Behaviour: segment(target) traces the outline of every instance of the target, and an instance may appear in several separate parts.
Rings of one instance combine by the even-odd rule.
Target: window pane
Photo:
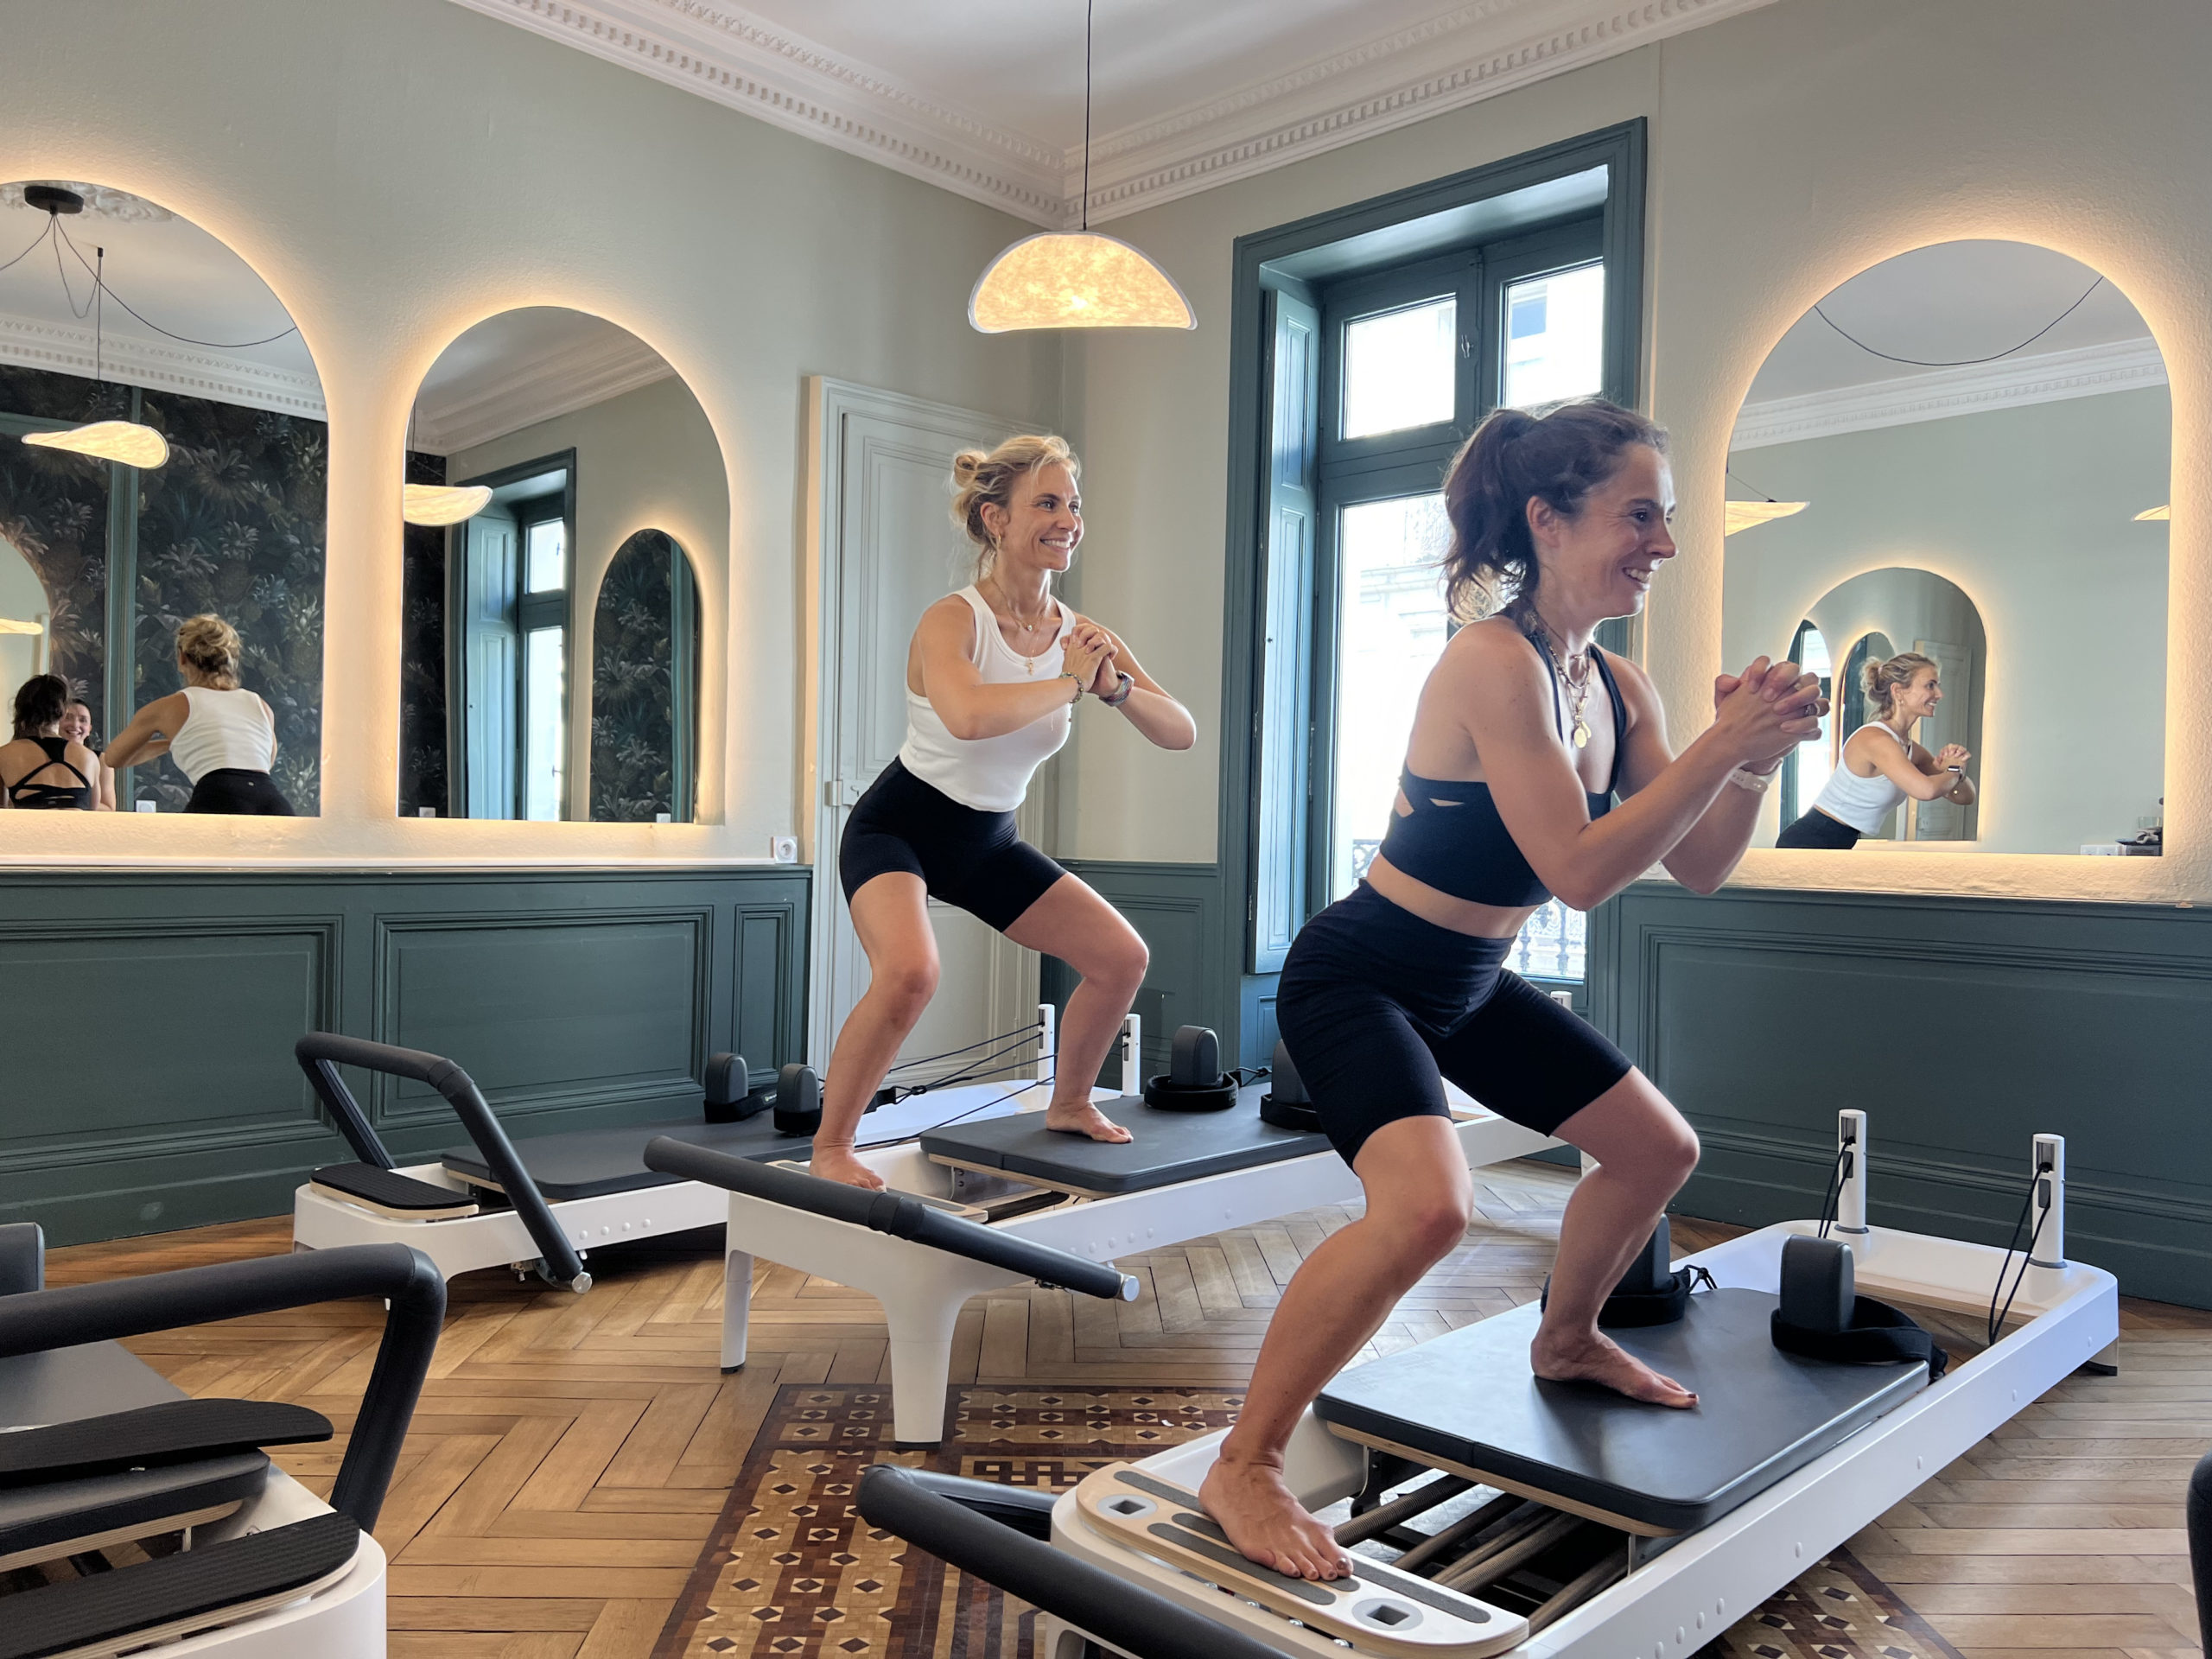
[[[531,523],[528,531],[525,591],[531,594],[559,590],[565,586],[565,522],[556,518]]]
[[[1503,404],[1525,406],[1599,393],[1603,383],[1605,267],[1599,264],[1511,283],[1506,288]]]
[[[1539,908],[1524,925],[1504,965],[1526,978],[1581,981],[1586,972],[1586,918],[1584,913],[1571,909],[1555,899]]]
[[[565,687],[565,629],[558,626],[532,630],[525,637],[524,735],[524,817],[534,821],[553,821],[561,818],[565,754],[564,690]]]
[[[1342,435],[1347,439],[1451,421],[1455,414],[1456,301],[1450,296],[1354,321],[1344,330]]]
[[[1449,527],[1440,493],[1359,504],[1344,509],[1340,519],[1338,668],[1335,719],[1335,770],[1329,899],[1343,897],[1362,878],[1389,823],[1402,760],[1421,689],[1447,640],[1449,619],[1438,561],[1449,539]]]

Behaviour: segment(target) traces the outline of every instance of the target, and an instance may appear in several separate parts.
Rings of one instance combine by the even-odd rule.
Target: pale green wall
[[[0,617],[25,621],[41,620],[49,604],[42,583],[19,552],[3,539],[0,539]],[[0,730],[6,730],[15,691],[30,674],[41,642],[31,636],[0,634]]]
[[[1681,557],[1659,577],[1645,653],[1680,742],[1702,728],[1721,657],[1721,506],[1727,443],[1738,406],[1766,353],[1808,305],[1848,276],[1909,247],[1963,237],[2012,238],[2056,247],[2108,276],[2141,311],[2166,355],[2176,413],[2174,574],[2167,642],[2177,687],[2212,683],[2212,545],[2202,526],[2212,498],[2212,127],[2202,120],[2202,64],[2212,59],[2212,10],[2197,0],[2121,0],[2090,10],[2054,0],[1779,0],[1777,3],[1344,149],[1113,222],[1112,230],[1160,260],[1197,307],[1200,327],[1189,334],[1087,339],[1071,346],[1068,420],[1084,453],[1090,537],[1081,580],[1084,603],[1116,626],[1200,715],[1205,780],[1217,757],[1226,461],[1229,283],[1235,238],[1641,115],[1651,122],[1646,393],[1672,435]],[[1753,855],[1738,878],[1755,883],[1882,887],[1929,880],[1909,867],[1940,856],[1950,891],[2060,897],[2212,898],[2212,712],[2177,695],[2168,703],[2169,856],[2162,861],[2000,859],[1901,854],[1834,872],[1787,854]],[[1147,752],[1124,732],[1085,727],[1063,772],[1063,850],[1094,857],[1201,861],[1215,856],[1215,802],[1179,758]]]
[[[2171,417],[2167,390],[2154,387],[1773,445],[1740,453],[1738,467],[1770,496],[1812,503],[1804,512],[1741,532],[1727,541],[1722,660],[1733,663],[1783,649],[1815,603],[1855,574],[1895,565],[1930,570],[1958,585],[1979,610],[1989,644],[1981,750],[1974,765],[1981,791],[1980,847],[1991,852],[2061,851],[2135,832],[2139,817],[2156,814],[2163,785],[2168,525],[2133,522],[2133,513],[2166,500]],[[1891,629],[1893,643],[1910,650],[1915,633]],[[1830,634],[1830,649],[1840,654],[1850,640]]]
[[[573,448],[576,454],[576,547],[573,550],[569,778],[572,814],[583,817],[588,804],[594,622],[600,587],[616,551],[635,531],[657,528],[672,536],[690,556],[701,588],[702,616],[713,621],[702,636],[702,708],[711,712],[722,708],[727,680],[721,596],[727,592],[729,499],[721,454],[702,410],[681,378],[672,377],[448,456],[448,477],[458,481]],[[721,721],[715,719],[700,735],[703,746],[721,741]]]
[[[1060,345],[1049,336],[978,336],[963,320],[969,289],[989,257],[1029,227],[991,209],[718,106],[704,99],[442,0],[302,4],[296,1],[0,0],[0,179],[89,179],[125,188],[187,215],[238,251],[300,322],[330,401],[331,467],[323,817],[315,820],[122,823],[67,843],[16,814],[0,830],[0,856],[289,857],[319,863],[754,857],[798,821],[804,378],[818,372],[970,407],[1056,414]],[[702,825],[516,824],[396,818],[401,461],[405,415],[424,371],[453,338],[482,318],[518,305],[569,305],[620,322],[662,353],[694,390],[721,442],[730,498],[719,630],[730,642],[723,742],[702,764]]]

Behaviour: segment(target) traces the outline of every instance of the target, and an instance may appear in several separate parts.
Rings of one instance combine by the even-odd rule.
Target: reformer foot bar
[[[0,1226],[0,1659],[87,1659],[112,1655],[225,1655],[226,1659],[378,1659],[385,1651],[385,1559],[372,1535],[439,1335],[445,1285],[426,1257],[392,1245],[234,1262],[67,1289],[42,1289],[42,1241],[35,1224]],[[354,1297],[383,1297],[390,1307],[375,1363],[327,1504],[272,1465],[262,1447],[331,1439],[330,1421],[296,1405],[187,1397],[118,1344],[130,1336]]]
[[[445,1276],[505,1265],[582,1293],[593,1283],[586,1264],[590,1249],[721,1224],[727,1207],[723,1192],[645,1168],[642,1151],[649,1141],[667,1135],[746,1160],[804,1159],[808,1139],[779,1131],[765,1109],[728,1123],[689,1118],[577,1133],[510,1138],[467,1071],[437,1055],[332,1033],[308,1033],[297,1043],[297,1058],[324,1109],[359,1161],[317,1170],[296,1192],[294,1243],[301,1250],[391,1242],[421,1249]],[[1036,1023],[1014,1034],[1016,1047],[1038,1046],[1036,1075],[963,1083],[960,1065],[947,1082],[922,1084],[862,1118],[861,1144],[901,1139],[953,1118],[972,1122],[1044,1104],[1054,1069],[1057,1010],[1041,1004]],[[340,1065],[429,1085],[444,1097],[471,1141],[432,1161],[401,1167],[340,1074]]]
[[[1341,1374],[1296,1429],[1285,1478],[1307,1508],[1389,1497],[1338,1529],[1355,1556],[1354,1576],[1322,1585],[1281,1577],[1243,1560],[1196,1502],[1221,1436],[1096,1471],[1053,1506],[1051,1541],[1061,1555],[1277,1654],[1341,1659],[1347,1649],[1397,1659],[1478,1659],[1504,1653],[1554,1659],[1685,1659],[2077,1369],[2106,1357],[2117,1338],[2117,1285],[2110,1274],[2063,1257],[2063,1143],[2035,1138],[2031,1236],[2007,1330],[1934,1382],[1923,1360],[1845,1364],[1777,1349],[1770,1332],[1789,1241],[1816,1239],[1834,1221],[1779,1224],[1686,1258],[1713,1275],[1675,1324],[1608,1332],[1700,1394],[1699,1408],[1679,1414],[1580,1385],[1539,1382],[1527,1370],[1535,1308],[1505,1313]],[[1840,1125],[1835,1237],[1849,1244],[1859,1291],[1912,1306],[1986,1317],[2014,1252],[1868,1224],[1865,1118],[1854,1111]],[[1111,1652],[1154,1659],[1141,1625],[1103,1631],[1045,1574],[1030,1580],[1041,1609],[1039,1659],[1077,1659],[1087,1637]],[[965,1536],[974,1527],[934,1510],[938,1523]],[[1839,1249],[1792,1249],[1832,1262]]]
[[[861,1156],[898,1199],[955,1226],[913,1223],[914,1231],[874,1223],[850,1203],[855,1190],[799,1175],[796,1185],[728,1167],[726,1160],[663,1148],[646,1152],[647,1164],[728,1188],[722,1369],[732,1371],[745,1363],[754,1256],[875,1295],[889,1323],[895,1440],[908,1446],[941,1442],[955,1325],[969,1297],[1036,1279],[1103,1297],[1122,1294],[1114,1258],[1357,1197],[1358,1181],[1320,1135],[1274,1128],[1258,1116],[1259,1084],[1246,1086],[1229,1110],[1194,1114],[1149,1108],[1136,1094],[1134,1020],[1123,1052],[1124,1097],[1103,1103],[1106,1113],[1133,1129],[1134,1141],[1118,1145],[1047,1130],[1032,1110],[946,1128]],[[1484,1111],[1455,1093],[1458,1137],[1471,1168],[1503,1161],[1557,1143]],[[1044,1252],[1042,1259],[1011,1254],[1015,1246]],[[1085,1265],[1100,1276],[1085,1281],[1074,1270]]]

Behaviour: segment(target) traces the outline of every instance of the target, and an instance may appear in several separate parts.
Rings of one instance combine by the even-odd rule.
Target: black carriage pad
[[[311,1185],[338,1198],[353,1202],[375,1211],[406,1219],[448,1219],[476,1214],[478,1206],[467,1194],[368,1164],[351,1163],[318,1167],[310,1172]]]
[[[0,1436],[0,1489],[74,1476],[166,1465],[273,1446],[324,1441],[333,1438],[333,1424],[321,1414],[295,1404],[221,1398],[180,1400],[41,1426],[22,1427]]]
[[[1316,1401],[1316,1414],[1346,1438],[1390,1446],[1566,1503],[1647,1535],[1690,1532],[1708,1524],[1825,1452],[1928,1383],[1924,1363],[1846,1365],[1799,1358],[1775,1348],[1769,1328],[1777,1297],[1742,1288],[1693,1294],[1686,1317],[1675,1324],[1608,1332],[1622,1347],[1700,1395],[1700,1405],[1688,1412],[1637,1403],[1590,1385],[1538,1381],[1527,1358],[1541,1310],[1529,1304],[1341,1374]]]
[[[1198,1114],[1154,1109],[1132,1096],[1099,1103],[1099,1110],[1133,1132],[1128,1143],[1107,1143],[1045,1128],[1042,1111],[948,1126],[923,1135],[919,1143],[924,1154],[943,1162],[993,1170],[1058,1190],[1109,1196],[1137,1192],[1331,1150],[1322,1135],[1284,1130],[1262,1122],[1256,1111],[1261,1086],[1243,1089],[1236,1104],[1226,1111]]]
[[[187,1516],[210,1516],[258,1497],[264,1487],[270,1461],[264,1452],[248,1450],[158,1466],[122,1470],[0,1490],[0,1569],[84,1548],[88,1539],[101,1538],[114,1541],[178,1529]]]
[[[779,1132],[766,1113],[738,1123],[705,1124],[696,1116],[679,1120],[512,1140],[515,1153],[547,1202],[559,1202],[605,1196],[677,1183],[679,1178],[646,1169],[642,1162],[645,1146],[657,1136],[666,1136],[739,1157],[764,1160],[805,1156],[808,1141]],[[446,1150],[439,1159],[446,1171],[480,1185],[496,1181],[481,1151],[471,1145]]]

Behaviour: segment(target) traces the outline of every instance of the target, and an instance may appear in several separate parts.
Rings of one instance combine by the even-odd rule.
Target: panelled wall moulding
[[[1359,41],[1282,73],[1094,140],[1090,219],[1108,220],[1302,160],[1771,3],[1760,0],[1477,0],[1382,37]],[[453,0],[456,3],[654,77],[754,117],[1052,228],[1074,226],[1082,214],[1083,152],[995,126],[977,114],[914,90],[886,68],[849,59],[735,7],[693,0]]]

